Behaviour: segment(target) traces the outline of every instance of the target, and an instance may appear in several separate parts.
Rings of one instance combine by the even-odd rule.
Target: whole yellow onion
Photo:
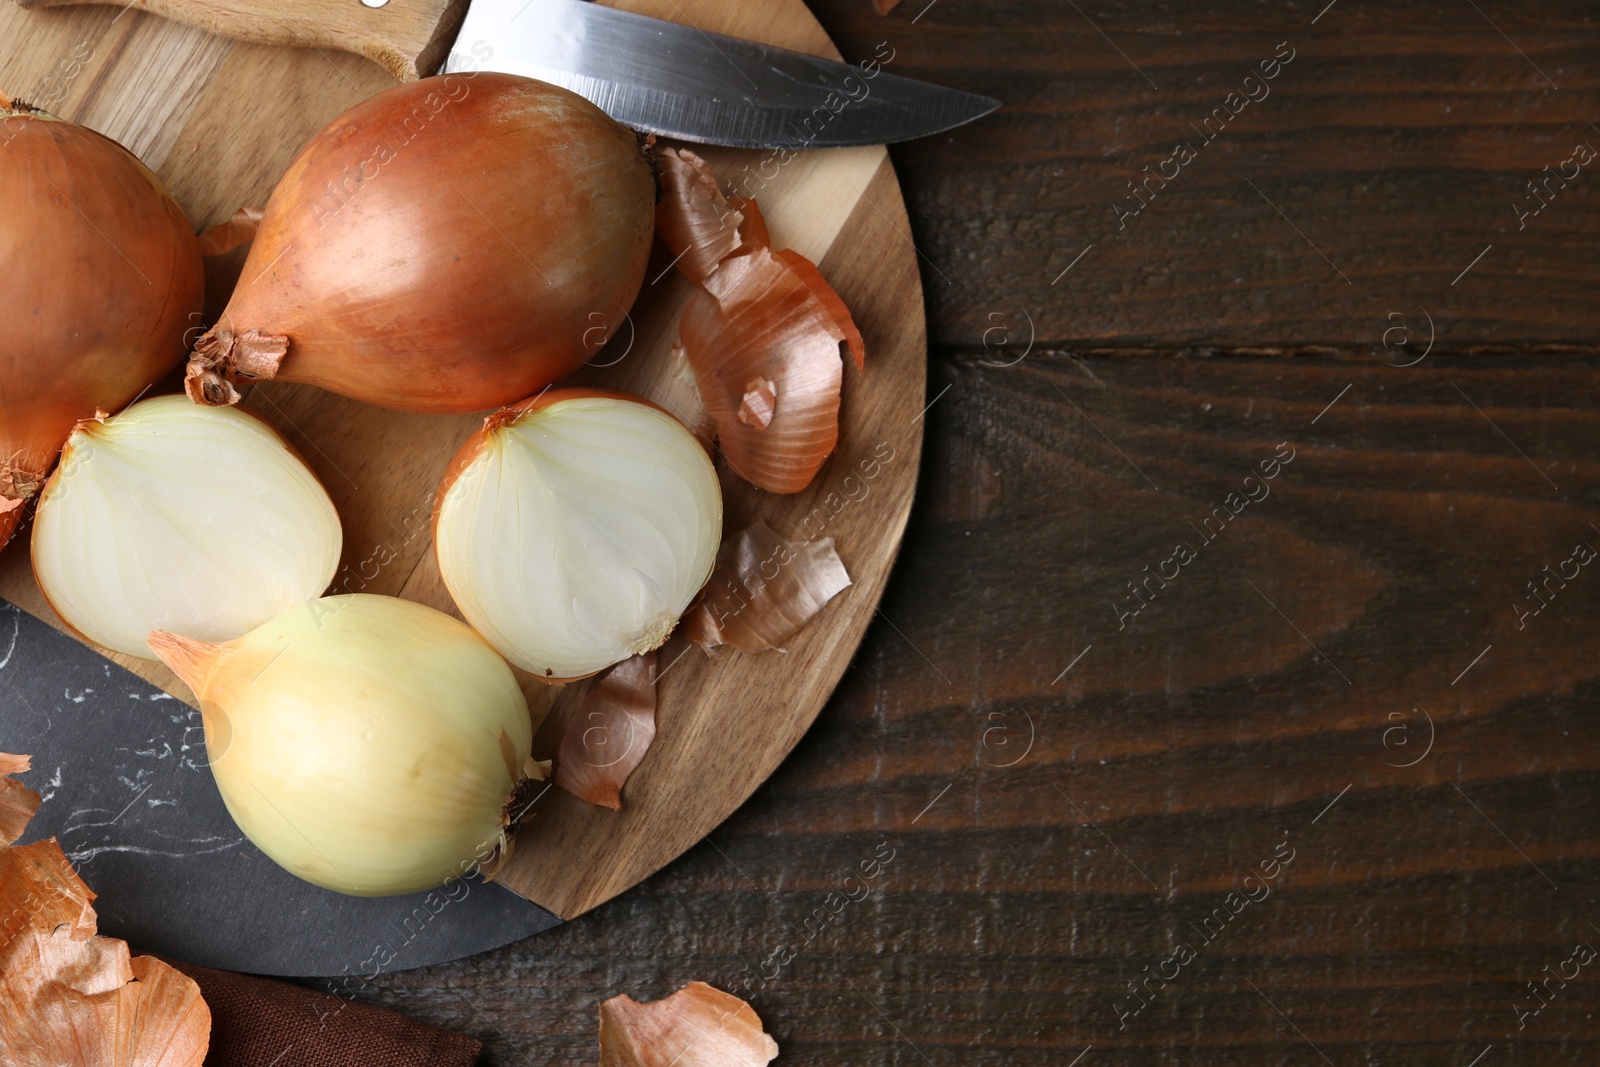
[[[397,598],[358,594],[323,598],[291,609],[242,637],[217,645],[159,631],[149,634],[149,646],[191,687],[199,701],[213,774],[226,805],[241,830],[268,856],[296,876],[330,890],[360,896],[398,895],[435,888],[508,852],[508,807],[529,763],[532,734],[527,703],[507,663],[467,625],[436,610]]]

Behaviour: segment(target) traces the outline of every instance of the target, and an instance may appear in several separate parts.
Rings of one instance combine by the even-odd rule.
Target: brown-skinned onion
[[[75,424],[102,411],[116,411],[173,370],[185,350],[185,332],[199,321],[204,295],[203,259],[188,220],[156,176],[121,145],[95,132],[0,96],[0,186],[6,201],[0,217],[0,275],[6,279],[7,303],[0,340],[0,546],[9,539],[22,515],[24,503],[38,491]]]
[[[455,414],[513,403],[579,368],[621,324],[642,283],[653,234],[655,175],[637,136],[576,93],[512,74],[480,73],[441,76],[397,87],[353,107],[312,139],[289,168],[268,202],[238,286],[218,325],[197,343],[185,384],[192,399],[212,405],[236,402],[239,388],[257,379],[305,382],[366,402],[408,411]]]

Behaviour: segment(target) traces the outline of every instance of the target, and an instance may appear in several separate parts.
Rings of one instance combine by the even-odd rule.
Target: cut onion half
[[[69,438],[60,463],[42,493],[32,536],[33,569],[45,598],[68,625],[93,643],[139,658],[156,659],[146,639],[151,630],[172,631],[215,643],[236,639],[291,607],[319,596],[335,575],[342,547],[342,531],[334,505],[315,476],[272,427],[243,410],[200,408],[179,395],[142,400],[115,416],[81,422]]]
[[[545,393],[494,414],[462,447],[441,484],[434,509],[435,548],[444,582],[466,619],[512,663],[546,680],[579,678],[662,645],[711,573],[721,536],[722,500],[717,475],[704,449],[680,421],[651,404],[619,393],[571,389]]]

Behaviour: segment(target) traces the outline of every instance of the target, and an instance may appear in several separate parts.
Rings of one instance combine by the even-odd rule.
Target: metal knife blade
[[[518,74],[557,84],[583,95],[625,126],[682,140],[752,148],[820,148],[892,143],[942,132],[979,118],[1001,105],[994,99],[857,67],[578,0],[473,0],[442,73],[490,70]]]

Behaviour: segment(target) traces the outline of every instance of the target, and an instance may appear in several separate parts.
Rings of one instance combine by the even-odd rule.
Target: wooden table
[[[697,978],[747,993],[792,1064],[1476,1064],[1592,1064],[1600,1052],[1600,958],[1579,966],[1575,946],[1600,946],[1600,745],[1595,738],[1600,572],[1575,546],[1600,544],[1600,175],[1573,154],[1600,141],[1600,24],[1582,2],[1338,0],[1288,4],[911,0],[885,19],[865,0],[822,0],[817,11],[850,59],[892,42],[892,70],[1004,98],[1006,110],[971,128],[897,150],[931,315],[929,443],[911,529],[879,620],[819,723],[765,788],[707,840],[642,887],[557,931],[465,962],[380,977],[374,1000],[485,1039],[493,1065],[594,1063],[597,1002],[620,991],[651,1000]],[[848,868],[894,851],[864,900],[841,904]]]
[[[929,440],[911,528],[879,620],[817,726],[753,801],[660,876],[563,929],[482,957],[381,979],[379,1002],[483,1037],[495,1065],[594,1063],[595,1004],[616,991],[655,998],[693,979],[742,985],[782,1046],[782,1064],[1478,1064],[1580,1064],[1600,1054],[1598,959],[1536,999],[1526,983],[1566,971],[1579,941],[1600,949],[1600,744],[1595,737],[1600,568],[1569,563],[1579,542],[1600,546],[1600,173],[1551,183],[1539,215],[1525,182],[1559,172],[1581,142],[1600,150],[1600,29],[1591,4],[1458,2],[1156,3],[908,2],[884,20],[863,0],[814,4],[848,59],[893,42],[893,70],[1005,98],[1004,112],[952,135],[896,149],[931,307]],[[827,894],[884,840],[895,854],[867,898],[830,913]],[[1140,212],[1127,181],[1175,171]],[[1294,457],[1270,481],[1252,477],[1286,445]],[[1268,83],[1258,65],[1294,51]]]

